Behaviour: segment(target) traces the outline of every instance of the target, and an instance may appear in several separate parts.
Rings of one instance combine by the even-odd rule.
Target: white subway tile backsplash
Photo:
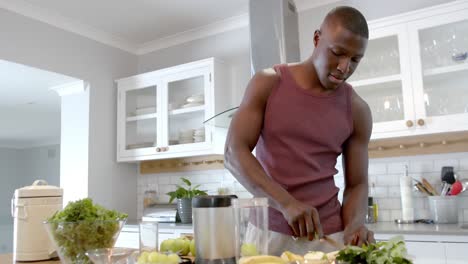
[[[387,164],[387,173],[390,174],[404,174],[405,172],[405,165],[409,167],[409,162],[405,161],[406,162],[394,162]]]
[[[389,186],[388,189],[388,197],[393,198],[400,198],[401,196],[400,187],[398,186]]]
[[[371,175],[382,174],[386,174],[387,172],[387,164],[385,163],[369,163],[368,173]]]
[[[459,170],[468,170],[468,158],[463,158],[459,160]]]
[[[401,206],[399,184],[399,178],[404,172],[404,165],[409,165],[409,175],[414,178],[419,180],[424,177],[437,188],[440,188],[440,171],[442,166],[454,166],[460,178],[468,178],[468,152],[466,153],[457,153],[391,158],[371,159],[369,162],[369,195],[375,196],[375,201],[379,207],[379,221],[393,221],[401,216]],[[175,184],[181,184],[180,177],[186,177],[195,184],[200,184],[202,189],[208,190],[210,194],[216,194],[219,187],[225,187],[229,188],[231,192],[242,198],[250,198],[252,196],[231,174],[227,169],[219,170],[201,171],[139,175],[137,185],[138,191],[137,208],[138,216],[141,217],[143,195],[148,186],[156,186],[159,202],[168,202],[169,196],[164,194],[175,189]],[[415,213],[415,217],[419,219],[426,219],[430,217],[426,195],[419,193],[414,193]],[[460,217],[463,221],[468,222],[468,191],[461,195],[459,204],[460,210]],[[339,197],[341,200],[344,187],[344,179],[341,167],[341,161],[338,161],[336,168],[340,171],[335,177],[335,184],[340,188]]]
[[[434,160],[434,164],[435,170],[440,172],[442,167],[445,166],[453,166],[455,171],[459,169],[459,161],[456,159],[441,159],[439,160]]]
[[[380,205],[379,207],[378,214],[378,221],[382,221],[384,222],[391,221],[390,212],[390,210],[381,209]]]
[[[371,187],[369,191],[369,196],[372,196],[376,198],[384,198],[389,197],[388,192],[388,188],[386,187]]]
[[[390,221],[393,221],[397,219],[401,219],[401,210],[390,210]]]
[[[171,182],[171,177],[167,175],[162,175],[158,177],[156,177],[157,179],[157,183],[160,184],[170,184]]]
[[[412,173],[432,172],[434,171],[434,162],[431,160],[411,160],[409,163],[409,172]]]
[[[396,174],[385,174],[381,175],[377,175],[376,178],[376,184],[380,186],[395,186],[399,185],[399,179],[400,175]]]

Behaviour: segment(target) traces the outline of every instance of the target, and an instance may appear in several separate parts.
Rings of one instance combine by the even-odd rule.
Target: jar
[[[143,208],[146,208],[154,204],[156,204],[157,200],[157,193],[155,190],[149,189],[151,190],[146,190],[144,193],[143,204]]]

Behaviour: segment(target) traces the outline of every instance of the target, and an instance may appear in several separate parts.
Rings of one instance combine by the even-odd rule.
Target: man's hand
[[[344,243],[348,245],[349,244],[359,246],[363,245],[361,244],[375,243],[374,234],[373,232],[369,230],[363,225],[358,226],[354,226],[350,225],[345,228],[344,233]]]
[[[295,236],[300,237],[308,237],[309,241],[314,240],[316,233],[319,239],[323,237],[323,232],[322,227],[320,221],[318,212],[316,208],[309,206],[297,201],[291,203],[290,203],[289,202],[288,206],[281,210],[283,215],[288,223],[291,227],[293,231]]]

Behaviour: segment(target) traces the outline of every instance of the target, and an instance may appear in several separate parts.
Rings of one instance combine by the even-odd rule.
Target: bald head
[[[321,28],[322,30],[326,27],[333,25],[339,25],[356,34],[367,39],[369,38],[368,26],[365,17],[356,9],[352,7],[346,6],[341,6],[333,9],[328,13],[323,22]]]

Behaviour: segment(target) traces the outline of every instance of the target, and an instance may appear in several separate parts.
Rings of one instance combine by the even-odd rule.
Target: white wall
[[[23,166],[22,162],[20,158],[20,154],[21,150],[12,149],[0,148],[0,215],[0,225],[12,224],[12,220],[10,210],[10,201],[12,197],[14,190],[25,185],[26,181],[23,177]]]
[[[20,163],[22,170],[22,177],[24,185],[31,185],[35,180],[42,179],[47,181],[49,185],[60,186],[60,145],[50,145],[48,146],[36,147],[18,150],[19,152],[18,162]]]
[[[109,47],[100,43],[2,9],[0,9],[0,58],[11,61],[71,76],[86,81],[90,83],[89,149],[88,168],[89,173],[88,194],[97,202],[105,206],[129,213],[131,218],[136,218],[135,202],[136,198],[136,164],[116,164],[116,88],[113,80],[135,74],[137,67],[137,56],[128,53],[115,48]]]
[[[147,72],[197,60],[213,57],[220,59],[230,67],[233,87],[234,106],[240,102],[240,98],[243,94],[246,85],[250,77],[250,69],[249,32],[248,27],[245,27],[205,38],[196,40],[171,47],[143,55],[139,57],[138,64],[139,73]]]

